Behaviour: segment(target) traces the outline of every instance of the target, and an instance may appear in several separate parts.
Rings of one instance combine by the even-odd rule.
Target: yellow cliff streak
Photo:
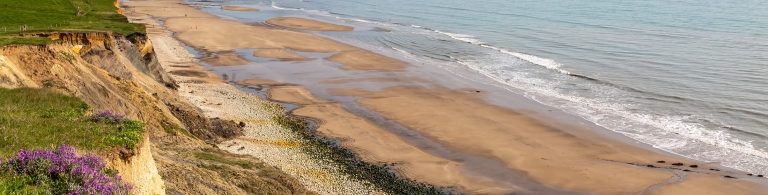
[[[125,15],[123,10],[122,9],[119,4],[120,0],[115,0],[114,3],[115,7],[117,8],[117,12],[122,15]]]
[[[78,54],[82,54],[79,52],[82,50],[83,46],[84,45],[74,45],[76,46],[72,46],[70,49],[76,53]]]
[[[84,33],[60,33],[56,32],[44,35],[53,40],[59,40],[64,42],[73,43],[78,43],[83,44],[87,42],[100,42],[112,40],[112,32]]]
[[[151,40],[147,40],[145,44],[143,46],[141,45],[136,45],[140,47],[140,54],[143,56],[154,51],[153,46]]]

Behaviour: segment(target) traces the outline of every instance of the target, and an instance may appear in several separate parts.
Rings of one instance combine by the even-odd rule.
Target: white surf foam
[[[508,51],[503,49],[487,45],[480,45],[487,48],[489,48],[494,49],[503,53],[511,55],[521,59],[532,63],[538,65],[545,67],[549,69],[557,71],[564,74],[571,74],[570,72],[565,70],[561,68],[563,65],[559,63],[558,63],[551,59],[543,58],[537,56],[521,53]]]
[[[686,122],[687,118],[680,116],[669,116],[646,114],[633,112],[631,106],[607,101],[571,95],[557,91],[554,83],[561,82],[550,79],[533,78],[522,73],[515,78],[511,78],[501,72],[486,69],[476,64],[455,59],[459,63],[499,83],[476,82],[499,87],[521,94],[542,104],[558,108],[613,131],[620,133],[628,137],[668,152],[689,158],[711,162],[715,162],[725,166],[753,173],[768,174],[766,167],[768,163],[768,153],[754,147],[750,142],[737,139],[723,131],[708,129],[699,124]],[[441,31],[417,25],[405,25],[386,22],[380,22],[328,14],[338,19],[389,26],[401,26],[419,29],[419,31],[436,33],[450,37],[454,39],[497,51],[503,54],[564,74],[571,75],[569,71],[563,69],[563,65],[553,60],[528,54],[510,51],[484,43],[475,36]],[[391,47],[387,48],[403,54],[411,58],[421,58],[403,49]],[[309,10],[280,7],[273,2],[271,6],[277,9],[296,10],[309,12]],[[450,70],[442,68],[461,77],[468,78]],[[601,93],[606,92],[599,90],[595,93]]]
[[[285,10],[302,10],[300,9],[292,8],[282,7],[278,6],[276,2],[273,1],[271,4],[271,8],[272,7],[276,9]]]
[[[411,53],[401,49],[394,47],[389,47],[392,49],[407,55],[413,56],[414,54]]]
[[[462,34],[455,33],[451,33],[438,30],[434,30],[434,32],[435,32],[446,35],[454,39],[462,41],[469,43],[480,45],[478,44],[485,44],[474,36]]]
[[[451,33],[438,30],[434,30],[435,32],[446,35],[454,39],[477,45],[487,48],[493,49],[516,57],[534,64],[542,66],[548,69],[554,70],[564,74],[572,74],[562,68],[562,64],[558,63],[551,59],[543,58],[537,56],[521,53],[509,51],[501,48],[489,45],[478,39],[475,36],[455,33]]]
[[[335,18],[345,20],[349,20],[359,22],[373,24],[380,24],[382,23],[367,20],[355,18],[350,18],[338,16]]]
[[[542,104],[554,107],[575,115],[610,130],[662,150],[688,158],[720,164],[724,166],[756,174],[767,174],[766,166],[768,162],[768,152],[755,148],[750,142],[738,139],[724,131],[716,129],[709,129],[700,124],[694,122],[697,116],[681,116],[638,113],[635,105],[610,101],[611,97],[602,98],[598,99],[572,95],[558,91],[556,81],[543,80],[539,78],[533,78],[522,73],[507,72],[497,67],[504,67],[504,63],[493,67],[483,63],[488,62],[468,62],[456,60],[460,63],[479,73],[504,85],[506,89],[523,95]],[[606,89],[606,85],[593,90],[597,93],[607,95],[613,93],[627,93],[617,88]],[[526,61],[530,60],[521,58]]]

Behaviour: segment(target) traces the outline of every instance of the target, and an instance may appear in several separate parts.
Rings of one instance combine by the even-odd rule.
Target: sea
[[[325,36],[376,51],[399,54],[420,62],[437,67],[463,68],[482,75],[490,82],[477,82],[516,93],[547,106],[558,109],[652,147],[684,157],[758,174],[768,174],[768,1],[744,0],[670,0],[625,1],[621,0],[411,0],[223,0],[204,3],[259,7],[259,14],[227,11],[212,7],[202,9],[224,17],[248,23],[263,23],[265,19],[281,16],[302,17],[356,27],[352,32],[319,32]]]

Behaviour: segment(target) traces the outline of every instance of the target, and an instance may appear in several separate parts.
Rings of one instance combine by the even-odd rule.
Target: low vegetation
[[[23,150],[19,152],[12,158],[0,162],[0,194],[108,194],[113,195],[126,194],[130,192],[131,186],[122,182],[116,171],[105,167],[105,162],[99,157],[91,155],[78,156],[75,148],[68,145],[62,145],[54,150],[39,150],[29,151]]]
[[[39,149],[49,149],[64,144],[68,144],[87,151],[117,147],[132,149],[141,141],[141,136],[144,131],[144,124],[138,121],[130,120],[110,112],[104,112],[93,115],[86,114],[90,108],[87,104],[78,98],[64,95],[49,89],[34,89],[30,88],[8,89],[0,88],[0,157],[6,157],[20,150]]]
[[[251,169],[259,166],[251,162],[243,160],[228,159],[219,154],[215,154],[207,152],[199,152],[195,154],[196,159],[197,158],[203,160],[211,161],[229,165],[238,166],[244,169]],[[262,166],[264,165],[259,165]]]
[[[201,164],[199,167],[216,172],[221,178],[250,194],[305,194],[304,190],[296,190],[296,188],[301,188],[301,184],[289,178],[278,170],[268,166],[262,162],[255,161],[248,156],[234,155],[225,151],[213,148],[206,148],[199,152],[195,153],[195,158],[210,162]]]
[[[185,129],[177,124],[171,121],[158,106],[153,106],[153,109],[161,116],[160,123],[161,126],[166,133],[176,136],[179,133],[192,138],[197,138],[192,135]]]
[[[64,95],[47,88],[38,89],[28,88],[8,89],[0,88],[0,194],[128,194],[130,186],[121,183],[116,171],[106,168],[102,158],[90,155],[78,156],[75,147],[90,151],[113,148],[133,149],[142,139],[142,134],[145,130],[142,122],[131,120],[109,111],[88,115],[90,108],[87,104],[78,98]]]
[[[0,13],[0,47],[5,45],[14,44],[46,44],[52,42],[52,40],[45,38],[25,36],[18,36],[21,34],[31,34],[43,32],[103,32],[110,31],[124,35],[129,35],[135,33],[142,33],[145,31],[143,25],[129,23],[126,17],[117,12],[117,8],[115,5],[115,0],[2,0],[0,3]]]

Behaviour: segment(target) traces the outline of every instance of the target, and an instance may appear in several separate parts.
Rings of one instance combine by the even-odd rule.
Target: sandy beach
[[[306,89],[298,86],[281,86],[271,88],[269,95],[271,99],[301,105],[301,108],[294,110],[293,114],[314,118],[322,122],[317,131],[324,136],[333,139],[342,140],[342,146],[352,149],[364,160],[378,164],[389,163],[397,163],[392,167],[402,174],[420,181],[426,181],[439,186],[462,186],[462,190],[476,194],[502,194],[511,192],[516,190],[486,178],[472,177],[465,173],[460,164],[431,154],[411,145],[394,135],[361,117],[346,111],[337,103],[331,102],[313,97]]]
[[[473,194],[693,194],[764,194],[766,180],[759,178],[746,178],[743,172],[730,170],[624,143],[595,132],[562,122],[529,116],[527,110],[515,110],[488,103],[484,98],[489,92],[473,89],[453,89],[422,78],[402,75],[411,65],[407,62],[317,35],[288,30],[249,25],[217,17],[176,0],[163,1],[132,1],[123,3],[133,11],[128,17],[143,18],[149,16],[164,20],[164,28],[174,33],[174,38],[197,50],[217,54],[200,60],[213,66],[241,66],[254,63],[232,53],[238,49],[256,49],[252,56],[279,59],[308,59],[297,52],[312,52],[333,54],[321,60],[340,64],[339,69],[354,74],[369,72],[384,73],[388,77],[350,78],[325,78],[317,83],[339,86],[328,91],[334,96],[355,98],[356,104],[389,121],[407,129],[400,131],[352,111],[338,103],[316,97],[311,91],[312,87],[261,78],[247,78],[237,84],[244,86],[268,87],[267,98],[300,106],[290,113],[317,121],[316,132],[325,137],[341,141],[342,146],[355,152],[362,160],[377,164],[386,164],[406,178],[444,187],[455,187],[458,192]],[[244,105],[233,104],[226,107],[229,97],[211,92],[199,93],[211,88],[224,88],[254,104],[266,104],[256,96],[236,89],[194,63],[185,63],[183,67],[167,67],[171,74],[186,77],[177,80],[188,83],[179,90],[212,117],[251,121],[245,137],[221,144],[230,152],[257,156],[267,162],[287,164],[283,170],[309,185],[309,190],[323,190],[316,180],[304,178],[307,173],[295,159],[275,161],[275,155],[264,155],[265,151],[290,153],[297,158],[305,158],[298,153],[268,147],[253,141],[265,134],[279,134],[279,130],[259,125],[265,114],[243,108],[236,111],[224,110]],[[271,24],[296,29],[320,31],[351,31],[351,27],[298,18],[276,18],[265,21]],[[345,86],[359,81],[388,84],[383,90],[372,90]],[[168,36],[156,28],[147,30],[159,36]],[[354,183],[358,191],[371,190]],[[274,135],[275,139],[293,139]],[[167,54],[166,59],[181,54]]]
[[[297,179],[305,188],[319,194],[382,194],[382,192],[372,188],[369,184],[353,179],[328,163],[319,160],[306,153],[302,149],[305,145],[304,141],[289,130],[277,123],[273,118],[284,115],[285,108],[260,98],[256,95],[241,90],[232,85],[225,83],[218,75],[203,69],[197,64],[198,60],[184,48],[180,42],[169,36],[170,32],[155,28],[149,35],[161,64],[179,84],[177,93],[187,101],[202,111],[205,117],[237,121],[241,121],[244,125],[244,135],[237,138],[219,143],[216,147],[234,154],[252,155],[277,168]],[[149,25],[160,25],[144,15],[128,15]],[[228,191],[210,192],[197,192],[202,194],[220,193]],[[183,186],[173,186],[173,188],[186,188]]]
[[[220,8],[224,10],[239,11],[244,11],[255,12],[260,10],[256,8],[247,7],[237,6],[236,6],[223,6]]]

